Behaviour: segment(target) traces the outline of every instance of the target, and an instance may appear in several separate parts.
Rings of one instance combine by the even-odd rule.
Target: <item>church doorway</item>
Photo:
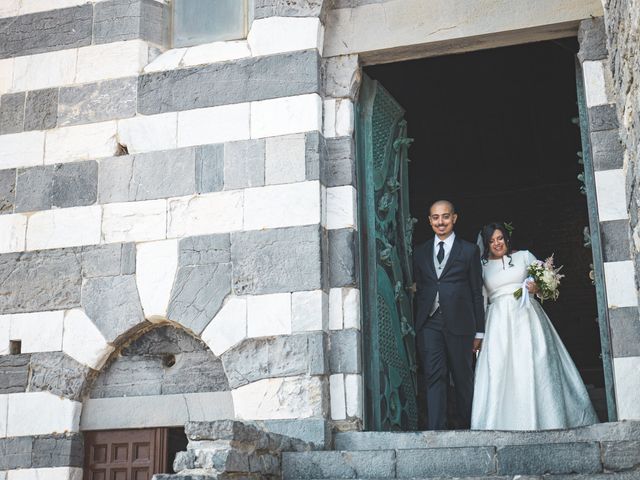
[[[399,181],[412,216],[418,220],[414,227],[412,245],[418,245],[433,236],[427,218],[427,207],[438,198],[450,199],[460,215],[455,233],[474,243],[482,225],[494,221],[505,221],[513,225],[513,247],[532,251],[539,259],[554,254],[565,275],[559,301],[545,303],[544,307],[574,360],[587,387],[600,419],[606,422],[607,414],[592,253],[588,238],[589,212],[583,170],[575,59],[578,45],[576,39],[563,39],[447,56],[365,67],[364,74],[379,84],[404,110],[406,133],[396,133],[394,156],[404,154],[397,140],[406,136],[414,141],[405,140],[409,160],[405,181]],[[378,371],[365,373],[369,398],[365,403],[369,429],[407,429],[408,422],[389,423],[394,411],[414,409],[399,380],[380,379],[384,374]],[[364,341],[384,342],[382,327],[372,330],[366,326],[367,318],[376,307],[369,298],[369,312],[364,291]],[[424,428],[422,383],[417,372],[418,418],[409,428]],[[379,408],[387,411],[387,422],[370,423]],[[383,123],[383,116],[374,114],[370,123],[372,132]],[[357,133],[360,164],[363,156],[363,128]],[[360,167],[360,193],[362,197],[367,171]],[[452,404],[450,424],[456,427],[455,408]],[[364,277],[372,278],[371,269],[363,264]],[[362,236],[372,229],[361,220]],[[373,364],[366,357],[377,356],[365,350],[365,366]],[[406,356],[415,355],[405,338]],[[361,93],[359,119],[363,113],[363,97]],[[364,244],[363,254],[371,255]],[[380,100],[375,108],[385,108]],[[396,299],[403,296],[395,288]],[[364,279],[363,290],[370,290]],[[387,405],[393,402],[394,391],[396,407]]]

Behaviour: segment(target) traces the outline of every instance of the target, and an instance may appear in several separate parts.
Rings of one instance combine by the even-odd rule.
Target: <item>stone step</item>
[[[520,475],[508,476],[485,476],[463,477],[437,477],[399,478],[394,480],[636,480],[640,479],[640,471],[636,471],[602,473],[594,474],[578,474],[556,475],[528,475],[524,476]],[[313,480],[344,480],[342,479],[310,479]],[[366,479],[369,480],[388,480],[386,479]]]
[[[602,442],[633,440],[640,441],[640,421],[624,421],[598,424],[590,426],[567,430],[536,431],[530,432],[502,431],[435,431],[413,432],[348,432],[335,434],[334,447],[337,450],[392,450],[449,447],[490,446],[497,447],[511,445],[583,442],[597,441]]]

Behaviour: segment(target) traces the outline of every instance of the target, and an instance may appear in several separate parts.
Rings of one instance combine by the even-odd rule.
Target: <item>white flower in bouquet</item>
[[[557,300],[559,296],[559,290],[560,280],[565,276],[559,273],[563,266],[555,267],[553,254],[544,261],[536,260],[528,266],[527,271],[529,276],[525,281],[533,281],[538,287],[537,297],[542,301],[550,299]],[[523,286],[514,292],[515,299],[520,299],[523,294]]]

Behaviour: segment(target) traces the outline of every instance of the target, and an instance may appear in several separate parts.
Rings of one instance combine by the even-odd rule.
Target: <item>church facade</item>
[[[0,10],[0,479],[82,479],[88,441],[106,432],[179,428],[189,421],[238,420],[324,448],[332,446],[332,432],[404,426],[394,415],[408,409],[403,388],[374,353],[386,341],[411,342],[411,330],[398,319],[397,329],[370,330],[376,299],[367,262],[382,253],[365,220],[363,148],[383,148],[363,133],[363,66],[577,36],[583,146],[598,309],[609,421],[640,420],[639,207],[640,119],[639,2],[610,0],[469,1],[427,0],[261,0],[230,2],[242,9],[226,12],[233,30],[214,25],[189,31],[199,13],[187,11],[198,2],[153,0],[4,0]],[[372,387],[372,364],[383,380]],[[399,302],[401,284],[389,303]]]

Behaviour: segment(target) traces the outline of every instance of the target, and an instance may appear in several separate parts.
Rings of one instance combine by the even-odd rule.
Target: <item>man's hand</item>
[[[473,343],[473,352],[475,353],[480,351],[481,349],[482,343],[482,339],[476,338]]]

